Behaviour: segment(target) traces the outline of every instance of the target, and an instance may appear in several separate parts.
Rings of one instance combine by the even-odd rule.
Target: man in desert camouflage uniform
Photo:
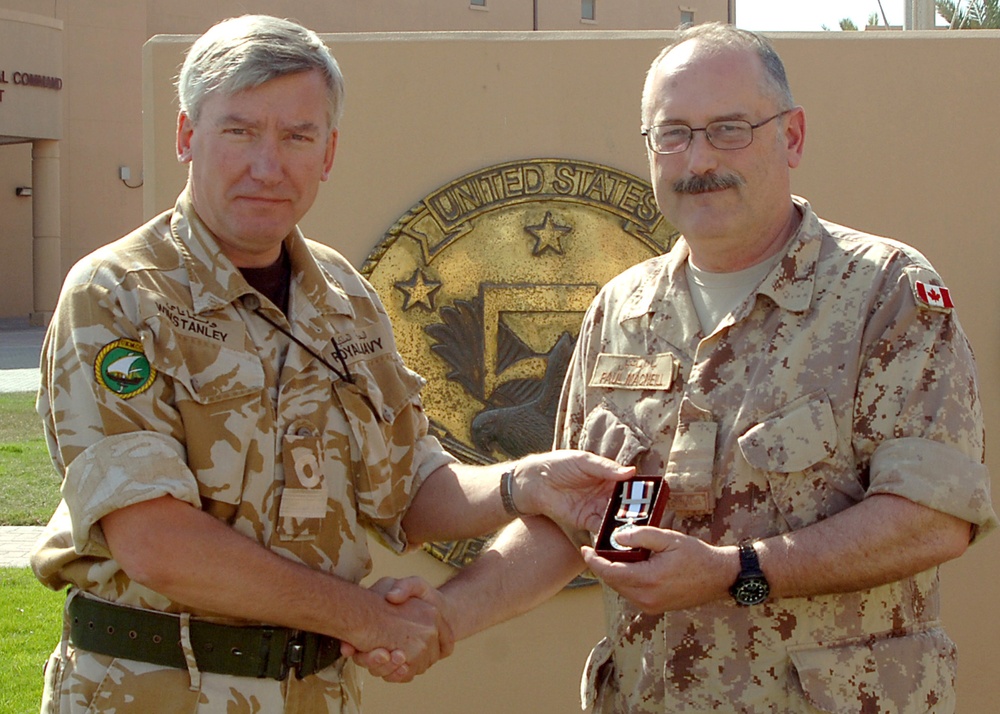
[[[578,525],[607,500],[613,480],[631,472],[592,454],[565,452],[489,467],[460,466],[430,435],[418,395],[423,381],[401,363],[385,311],[371,287],[335,250],[305,239],[296,227],[332,168],[344,86],[336,63],[315,34],[293,23],[257,15],[219,23],[194,44],[179,77],[178,159],[190,163],[189,182],[173,209],[79,262],[68,275],[43,351],[39,407],[53,460],[63,477],[63,501],[31,558],[38,579],[53,589],[70,588],[62,640],[47,664],[43,712],[358,712],[360,691],[354,666],[340,651],[364,650],[404,681],[452,651],[451,626],[427,583],[408,581],[424,596],[396,605],[356,584],[372,569],[364,529],[372,529],[395,551],[431,538],[460,538],[494,531],[520,512],[548,514]]]
[[[805,127],[803,109],[793,104],[781,61],[765,38],[715,23],[689,28],[653,62],[644,88],[642,122],[657,201],[664,214],[684,235],[670,252],[628,270],[603,288],[585,319],[565,383],[556,430],[557,445],[589,450],[635,466],[640,474],[663,474],[671,496],[659,528],[639,526],[617,537],[620,544],[650,550],[646,562],[612,562],[584,544],[581,555],[551,528],[515,521],[493,550],[525,556],[517,568],[503,557],[517,591],[506,594],[512,613],[556,573],[568,579],[585,564],[604,582],[608,635],[592,652],[583,681],[584,704],[603,714],[874,712],[954,712],[956,651],[940,624],[938,566],[996,527],[984,457],[983,424],[973,357],[941,278],[923,256],[906,245],[824,222],[802,198],[790,197],[790,170],[800,163]],[[476,620],[475,594],[496,576],[482,560],[442,589],[468,605],[455,630],[459,637],[504,617],[494,609],[488,621]]]

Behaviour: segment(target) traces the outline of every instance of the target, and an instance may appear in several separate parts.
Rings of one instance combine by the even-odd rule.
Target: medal
[[[620,526],[616,527],[609,536],[609,543],[615,550],[624,551],[631,550],[632,546],[623,545],[617,541],[617,536],[634,528],[634,522],[630,521]]]
[[[614,518],[623,524],[614,528],[609,537],[609,544],[615,549],[621,551],[631,551],[634,547],[620,544],[615,537],[634,528],[637,521],[644,521],[648,519],[655,494],[654,482],[646,480],[637,480],[626,483],[623,489],[619,508]]]

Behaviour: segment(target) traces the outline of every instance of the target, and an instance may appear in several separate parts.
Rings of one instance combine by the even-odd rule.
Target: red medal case
[[[618,483],[605,513],[595,547],[597,554],[609,560],[624,562],[634,562],[646,560],[650,553],[648,549],[615,547],[613,539],[615,530],[630,522],[635,526],[646,525],[658,526],[669,495],[669,487],[662,477],[657,475],[641,475]],[[638,516],[631,519],[630,515]]]

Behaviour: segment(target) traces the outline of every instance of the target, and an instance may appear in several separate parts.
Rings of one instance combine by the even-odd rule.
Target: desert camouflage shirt
[[[819,220],[803,200],[795,199],[804,220],[782,256],[753,294],[709,335],[702,334],[683,269],[689,252],[682,238],[672,251],[628,270],[605,287],[587,313],[567,378],[556,429],[557,445],[587,449],[637,466],[640,473],[664,473],[672,494],[662,525],[721,546],[807,527],[874,494],[894,494],[970,521],[976,539],[996,526],[984,457],[984,432],[973,356],[940,278],[924,257],[910,247]],[[607,637],[592,652],[583,683],[585,700],[597,696],[597,713],[740,712],[751,714],[801,712],[951,712],[954,707],[955,647],[940,627],[938,569],[862,592],[777,600],[742,608],[727,600],[672,614],[645,615],[606,587]]]
[[[183,611],[180,605],[131,581],[111,557],[98,522],[103,516],[124,506],[168,495],[203,509],[277,554],[355,583],[372,567],[364,531],[371,528],[392,548],[402,550],[407,542],[399,524],[420,484],[435,468],[454,461],[430,435],[418,396],[423,380],[404,366],[397,351],[387,315],[372,287],[333,249],[304,239],[297,229],[284,241],[292,263],[288,317],[252,288],[220,250],[194,211],[185,191],[173,209],[79,262],[68,275],[43,348],[42,381],[38,402],[51,456],[63,480],[63,501],[31,560],[39,580],[54,589],[71,585],[107,601],[171,612]],[[343,369],[332,343],[335,339],[355,384],[349,384],[253,311],[257,307],[334,366]]]

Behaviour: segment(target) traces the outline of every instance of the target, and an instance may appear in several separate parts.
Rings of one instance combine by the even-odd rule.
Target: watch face
[[[733,589],[733,595],[737,603],[741,605],[755,605],[764,602],[767,598],[769,594],[769,586],[766,580],[762,577],[749,577],[738,582]]]

